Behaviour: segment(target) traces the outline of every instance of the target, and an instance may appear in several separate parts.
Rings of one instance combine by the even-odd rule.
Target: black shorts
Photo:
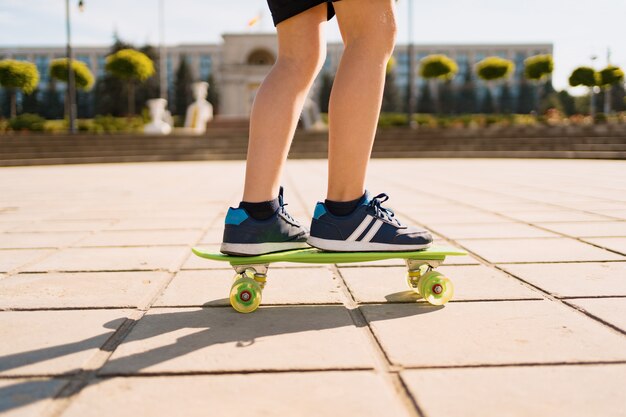
[[[339,0],[267,0],[272,16],[273,21],[275,26],[282,21],[323,3],[327,3],[327,20],[330,20],[335,14],[334,8],[332,3]]]

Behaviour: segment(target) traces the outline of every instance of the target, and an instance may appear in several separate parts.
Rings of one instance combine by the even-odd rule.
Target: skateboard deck
[[[262,291],[266,283],[268,269],[270,264],[280,262],[287,262],[313,264],[335,264],[354,263],[393,259],[404,259],[408,269],[406,280],[410,288],[419,294],[428,302],[435,305],[445,304],[453,295],[453,286],[450,280],[434,269],[443,263],[447,256],[464,256],[466,252],[452,247],[440,246],[432,246],[427,249],[417,251],[387,252],[335,252],[323,251],[313,248],[291,250],[255,256],[234,256],[211,252],[200,248],[192,248],[193,253],[202,258],[229,263],[235,270],[234,282],[231,288],[230,299],[231,304],[235,310],[244,313],[252,312],[260,305]]]

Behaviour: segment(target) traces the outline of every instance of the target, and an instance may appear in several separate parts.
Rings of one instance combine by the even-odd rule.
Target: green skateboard
[[[213,253],[197,248],[191,250],[198,256],[203,258],[230,263],[236,272],[229,297],[232,307],[239,312],[248,313],[257,309],[261,302],[262,291],[266,283],[267,273],[270,264],[277,262],[288,262],[314,264],[335,264],[363,262],[392,259],[405,259],[408,271],[406,280],[409,287],[422,296],[425,300],[434,305],[443,305],[453,297],[453,286],[450,280],[434,269],[443,263],[447,256],[466,256],[466,252],[451,247],[433,246],[425,250],[400,252],[333,252],[321,251],[315,248],[291,250],[256,256],[231,256],[219,253]]]

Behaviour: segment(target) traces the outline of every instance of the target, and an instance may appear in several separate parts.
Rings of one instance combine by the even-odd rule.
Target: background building
[[[248,117],[256,90],[275,61],[278,52],[276,34],[246,33],[242,34],[224,34],[222,44],[203,44],[171,46],[167,48],[167,75],[169,100],[171,104],[175,93],[175,75],[183,58],[187,60],[192,79],[206,81],[211,75],[220,95],[219,116],[239,118]],[[438,45],[415,45],[414,50],[416,92],[418,96],[428,93],[425,89],[430,88],[417,74],[420,60],[430,54],[444,54],[458,62],[459,72],[448,87],[458,92],[470,80],[478,101],[485,97],[487,89],[472,73],[473,64],[488,56],[498,56],[512,60],[516,65],[515,73],[506,83],[509,95],[513,98],[519,97],[523,83],[523,63],[527,57],[539,54],[552,54],[553,44],[484,44],[478,45],[442,44]],[[39,99],[49,90],[48,66],[51,60],[65,56],[65,47],[1,47],[0,59],[8,58],[33,62],[39,70],[41,79],[38,91]],[[105,58],[111,52],[109,47],[79,47],[74,47],[75,59],[87,63],[98,80],[105,76]],[[409,78],[407,44],[398,44],[394,50],[395,65],[394,69],[395,83],[401,97],[406,90]],[[312,99],[318,100],[321,79],[324,74],[334,75],[342,53],[343,44],[331,42],[328,46],[328,54],[321,73],[312,90]],[[61,83],[54,90],[61,101],[66,87]],[[497,94],[502,94],[502,87]],[[86,94],[87,99],[93,94]],[[23,97],[18,97],[19,104]]]

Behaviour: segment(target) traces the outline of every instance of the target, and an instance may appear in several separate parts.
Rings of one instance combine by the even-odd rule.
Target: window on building
[[[201,55],[200,57],[199,68],[199,72],[200,80],[207,80],[212,71],[212,59],[211,55]]]
[[[49,57],[44,55],[35,55],[35,64],[40,75],[40,86],[46,86],[49,81]]]
[[[106,56],[100,54],[97,58],[97,71],[96,69],[97,78],[101,78],[105,76],[106,72],[105,66],[106,64]]]

